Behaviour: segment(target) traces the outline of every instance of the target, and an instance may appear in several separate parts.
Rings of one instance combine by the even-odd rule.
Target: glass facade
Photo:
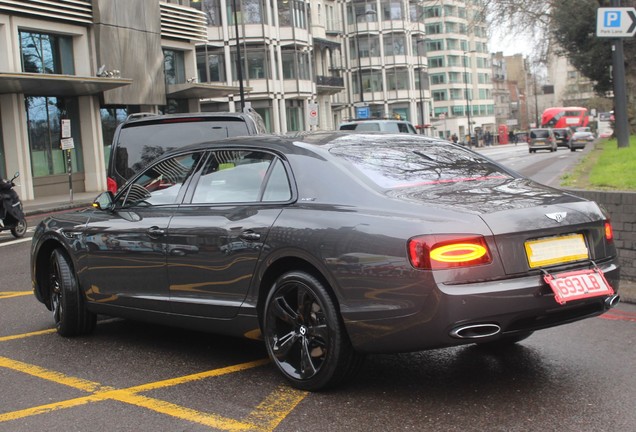
[[[74,71],[72,42],[72,37],[51,34],[26,31],[21,30],[19,33],[21,54],[22,68],[23,72],[50,74],[65,74],[74,75]]]
[[[74,149],[70,150],[73,172],[83,172],[83,163],[80,134],[80,120],[77,102],[76,98],[43,97],[29,96],[25,98],[29,137],[29,143],[31,155],[32,174],[35,178],[67,173],[66,161],[64,152],[61,148],[61,119],[67,119],[71,120],[71,133],[74,143]]]
[[[186,82],[185,69],[184,52],[175,50],[165,49],[163,50],[164,58],[164,72],[166,84],[180,84]]]

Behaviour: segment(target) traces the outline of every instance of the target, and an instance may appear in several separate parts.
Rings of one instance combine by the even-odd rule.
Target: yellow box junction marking
[[[121,389],[101,385],[100,383],[73,377],[37,366],[9,359],[5,357],[0,357],[0,367],[27,374],[32,376],[76,389],[92,393],[88,396],[65,400],[11,412],[0,414],[0,423],[106,400],[113,400],[144,408],[179,419],[204,425],[215,429],[232,432],[237,431],[253,431],[264,432],[273,431],[280,423],[306,396],[307,392],[299,391],[282,385],[274,391],[243,420],[237,420],[199,411],[154,398],[144,396],[139,393],[243,371],[269,363],[268,359],[259,360],[174,378]]]
[[[243,420],[238,420],[195,410],[165,401],[145,396],[140,393],[221,376],[246,370],[268,364],[268,358],[226,367],[144,384],[123,389],[118,389],[87,380],[70,376],[34,365],[0,356],[0,367],[90,393],[86,396],[51,403],[11,412],[0,413],[0,423],[8,422],[24,418],[102,401],[113,400],[148,409],[165,415],[229,432],[242,431],[269,432],[274,430],[287,415],[305,398],[308,393],[285,386],[278,387]],[[48,329],[39,331],[0,337],[0,342],[9,341],[54,333],[56,329]],[[0,293],[0,299],[10,297],[5,293]]]

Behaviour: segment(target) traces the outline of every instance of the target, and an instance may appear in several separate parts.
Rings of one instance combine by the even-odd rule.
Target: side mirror
[[[93,208],[100,210],[109,211],[113,209],[113,201],[114,197],[111,191],[107,191],[102,193],[96,197],[92,204]]]

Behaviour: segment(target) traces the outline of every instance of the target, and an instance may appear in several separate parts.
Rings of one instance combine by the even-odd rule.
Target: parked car
[[[190,144],[237,136],[253,135],[266,133],[264,122],[258,113],[247,107],[244,112],[204,112],[180,114],[157,115],[149,113],[132,114],[116,129],[110,151],[107,170],[107,180],[108,190],[114,192],[150,162],[167,151]]]
[[[415,127],[410,122],[403,120],[366,119],[362,119],[341,123],[339,126],[339,130],[346,130],[360,132],[375,132],[404,133],[417,134]]]
[[[594,136],[591,132],[585,131],[578,131],[573,133],[568,142],[568,146],[571,152],[576,151],[576,149],[581,149],[585,148],[586,144],[590,143],[594,141]]]
[[[572,133],[571,129],[567,128],[554,128],[553,131],[556,140],[557,146],[558,147],[568,147],[569,140],[572,134]]]
[[[181,148],[165,154],[135,175],[115,196],[109,191],[98,196],[92,209],[51,215],[37,226],[31,245],[31,273],[35,297],[52,311],[58,333],[63,336],[85,335],[94,330],[98,313],[244,337],[262,337],[274,365],[294,387],[313,391],[336,385],[355,375],[366,353],[396,353],[474,343],[493,349],[523,340],[538,330],[600,315],[618,302],[619,266],[609,218],[595,202],[529,180],[463,146],[418,135],[329,132],[295,137],[262,136],[234,138]],[[144,245],[122,250],[120,239]],[[99,239],[99,247],[86,247],[90,238]]]
[[[530,130],[528,142],[529,153],[533,153],[539,150],[548,150],[551,152],[557,151],[557,144],[555,136],[551,128],[536,128]]]

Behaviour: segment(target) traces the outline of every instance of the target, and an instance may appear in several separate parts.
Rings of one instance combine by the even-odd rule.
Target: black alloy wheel
[[[85,308],[77,280],[72,268],[70,260],[66,254],[59,249],[54,249],[50,256],[49,267],[49,284],[51,308],[58,333],[63,336],[68,337],[91,333],[94,330],[96,322],[96,315],[90,312]]]
[[[26,219],[22,218],[23,219],[19,220],[15,227],[14,226],[11,230],[12,235],[16,238],[20,238],[24,236],[26,232],[27,228],[27,224]]]
[[[269,356],[283,375],[294,387],[304,390],[315,391],[334,386],[355,375],[362,363],[363,356],[354,351],[347,336],[337,308],[329,292],[319,280],[310,274],[300,271],[292,271],[281,276],[275,283],[266,300],[263,323],[263,331]]]

